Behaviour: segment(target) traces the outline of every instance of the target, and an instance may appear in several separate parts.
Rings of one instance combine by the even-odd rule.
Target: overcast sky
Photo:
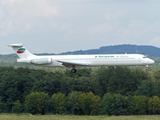
[[[160,47],[160,0],[0,0],[0,54],[8,54],[13,53],[12,49],[7,47],[6,45],[14,43],[23,43],[26,48],[30,51],[34,53],[59,53],[69,51],[92,49],[98,48],[102,46],[125,44],[150,45]]]

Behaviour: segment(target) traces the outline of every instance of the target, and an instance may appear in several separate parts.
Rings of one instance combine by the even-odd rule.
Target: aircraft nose
[[[154,64],[156,62],[154,60],[150,59],[149,62],[149,64]]]

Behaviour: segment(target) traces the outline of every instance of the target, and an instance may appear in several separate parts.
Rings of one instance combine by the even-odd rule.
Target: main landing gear
[[[72,73],[76,73],[76,69],[74,67],[71,71]]]

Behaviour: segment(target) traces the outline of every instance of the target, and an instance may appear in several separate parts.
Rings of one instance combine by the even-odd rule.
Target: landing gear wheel
[[[146,71],[149,71],[149,67],[150,66],[146,65]]]
[[[72,73],[76,73],[76,69],[72,69],[71,71]]]

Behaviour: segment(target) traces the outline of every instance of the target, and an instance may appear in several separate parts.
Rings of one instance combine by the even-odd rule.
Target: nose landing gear
[[[147,65],[146,65],[146,69],[147,71],[149,66]]]
[[[150,71],[149,65],[146,65],[146,71]]]

